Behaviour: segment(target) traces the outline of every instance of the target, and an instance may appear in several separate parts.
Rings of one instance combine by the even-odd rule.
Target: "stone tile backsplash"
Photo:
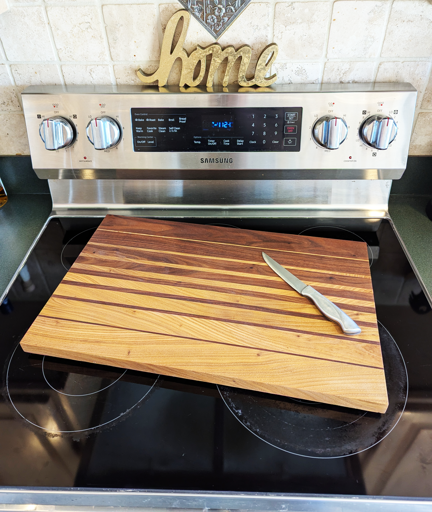
[[[279,46],[279,54],[272,70],[278,74],[278,83],[335,83],[408,81],[417,88],[419,93],[410,155],[432,155],[432,0],[306,0],[286,1],[272,0],[268,1],[253,1],[218,41],[222,46],[247,44],[253,47],[253,61],[267,44],[275,41]],[[135,74],[139,67],[150,74],[157,68],[163,32],[172,13],[182,8],[179,2],[157,0],[8,0],[9,10],[0,15],[0,155],[29,154],[20,93],[28,85],[51,84],[75,85],[80,84],[141,84]],[[192,18],[185,45],[188,52],[198,45],[207,46],[215,40]],[[177,79],[181,68],[177,65],[169,78],[172,83]]]

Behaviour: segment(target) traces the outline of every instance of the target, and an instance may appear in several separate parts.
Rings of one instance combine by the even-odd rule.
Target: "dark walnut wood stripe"
[[[295,357],[299,357],[330,362],[340,364],[344,364],[361,367],[380,370],[384,369],[381,367],[373,366],[325,358],[315,356],[311,356],[272,349],[243,345],[232,343],[226,343],[212,340],[182,336],[169,335],[170,338],[188,339],[217,345],[222,345],[230,347],[235,347],[247,350],[252,350],[258,352],[266,352],[273,353]],[[130,331],[148,334],[161,335],[157,332],[141,330],[127,327],[116,327],[101,323],[83,321],[79,320],[74,320],[58,317],[52,317],[40,313],[40,317],[49,319],[82,324],[119,329],[123,331]]]
[[[116,245],[98,243],[91,241],[83,254],[91,257],[108,256],[116,258],[120,256],[129,259],[151,261],[157,263],[173,264],[205,269],[206,268],[240,272],[247,274],[274,278],[274,274],[269,273],[269,268],[260,254],[260,259],[254,262],[237,259],[228,259],[222,258],[209,251],[207,254],[199,255],[191,253],[187,255],[171,250],[160,251],[156,252],[146,247],[134,248],[120,248]],[[334,268],[331,273],[327,271],[310,270],[297,265],[293,267],[292,263],[285,266],[303,280],[317,282],[333,286],[346,286],[370,292],[370,277],[339,273]]]
[[[152,219],[151,223],[146,219],[130,219],[119,216],[110,215],[104,220],[103,229],[114,231],[124,231],[141,234],[153,234],[175,238],[185,238],[191,240],[207,240],[222,243],[232,243],[254,247],[265,245],[268,249],[287,251],[306,252],[321,255],[337,256],[348,258],[363,259],[368,257],[366,244],[362,242],[319,238],[315,237],[255,231],[225,227],[185,223],[173,221],[160,221]]]
[[[321,314],[313,314],[294,311],[289,311],[281,309],[268,308],[251,304],[242,304],[234,302],[229,302],[212,299],[206,299],[195,297],[187,297],[173,293],[169,294],[114,286],[81,282],[64,279],[61,283],[84,288],[91,288],[97,290],[106,290],[132,294],[141,296],[158,297],[183,301],[193,302],[210,305],[221,306],[230,308],[257,311],[270,314],[275,314],[320,320],[329,321]],[[376,327],[375,323],[360,321],[356,323],[362,327]],[[357,342],[364,342],[353,337],[352,341]],[[369,342],[376,345],[380,344],[376,342]],[[173,291],[175,291],[175,286],[173,286]]]
[[[206,242],[147,237],[138,235],[122,235],[116,232],[110,233],[96,231],[89,244],[98,243],[130,248],[142,248],[156,251],[170,251],[187,255],[215,256],[225,259],[248,261],[252,263],[263,263],[262,256],[263,251],[275,259],[284,266],[290,266],[296,260],[296,267],[311,268],[316,268],[321,271],[332,271],[338,274],[342,273],[363,276],[367,276],[369,271],[356,260],[335,259],[328,257],[323,257],[301,253],[290,253],[278,252],[265,248],[255,248],[240,246],[216,245]],[[316,264],[319,259],[319,265]]]
[[[224,287],[210,284],[200,284],[183,279],[173,280],[167,280],[167,278],[155,278],[143,273],[142,277],[105,271],[99,271],[93,268],[89,269],[77,265],[69,270],[69,274],[95,276],[120,280],[125,282],[129,281],[136,282],[145,282],[162,285],[179,286],[186,288],[231,294],[235,296],[245,296],[253,298],[260,298],[272,300],[278,300],[295,304],[303,304],[304,298],[299,295],[295,296],[287,295],[278,295],[267,292],[250,291],[239,288]],[[375,314],[375,308],[362,306],[355,304],[347,304],[333,301],[340,308],[361,313]],[[231,279],[230,284],[234,283]]]
[[[80,264],[94,265],[111,269],[125,269],[163,274],[167,274],[185,277],[194,277],[202,279],[206,279],[217,283],[218,281],[231,282],[238,284],[254,284],[262,287],[264,292],[267,289],[275,289],[286,290],[288,285],[280,279],[269,268],[273,275],[264,276],[254,275],[252,278],[245,274],[228,271],[224,272],[222,269],[204,268],[180,268],[173,266],[174,264],[163,263],[148,261],[141,264],[138,259],[134,262],[107,258],[109,254],[95,258],[82,253],[76,262]],[[372,292],[361,292],[342,289],[311,283],[323,295],[350,299],[361,302],[361,305],[370,307],[373,303],[373,296]],[[118,252],[122,255],[122,250]]]
[[[282,331],[299,334],[305,334],[316,337],[317,333],[310,331],[263,324],[242,321],[231,319],[208,316],[170,310],[163,310],[149,307],[104,301],[85,298],[79,298],[58,294],[54,294],[56,298],[69,300],[88,303],[91,304],[97,304],[118,307],[126,309],[134,309],[142,311],[149,311],[179,316],[183,316],[193,318],[209,320],[213,320],[225,323],[245,325],[273,330]],[[333,339],[337,339],[352,342],[374,345],[380,345],[379,342],[364,339],[356,337],[356,338],[341,335],[325,334],[326,338]]]

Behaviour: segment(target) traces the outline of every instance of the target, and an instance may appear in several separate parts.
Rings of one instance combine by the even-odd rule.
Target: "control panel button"
[[[319,119],[315,124],[312,131],[312,135],[316,143],[322,147],[332,150],[337,150],[345,140],[348,133],[348,129],[345,121],[341,117],[325,116]]]
[[[76,131],[72,122],[60,116],[55,116],[43,120],[39,128],[39,133],[41,138],[45,145],[45,149],[52,151],[69,147],[74,142],[76,135]]]
[[[363,142],[369,146],[379,150],[386,150],[394,140],[397,134],[397,125],[393,118],[387,116],[377,115],[373,115],[364,121],[360,129],[360,136]]]
[[[295,138],[284,138],[283,142],[284,144],[284,146],[296,146],[297,144],[297,139]]]
[[[136,147],[141,148],[139,147],[147,148],[156,147],[157,145],[157,141],[156,137],[152,136],[138,136],[135,141]]]
[[[298,121],[298,113],[296,112],[285,112],[285,121],[288,122],[294,122]]]
[[[297,126],[295,125],[287,125],[285,126],[284,127],[284,134],[292,135],[297,134]]]
[[[92,119],[87,126],[86,131],[88,139],[93,145],[96,150],[103,150],[115,147],[121,141],[121,130],[117,121],[110,117],[106,116],[98,117]]]

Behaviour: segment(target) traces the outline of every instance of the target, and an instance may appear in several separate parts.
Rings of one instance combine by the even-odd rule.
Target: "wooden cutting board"
[[[135,218],[108,215],[104,220],[39,315],[21,342],[22,349],[29,352],[215,383],[382,413],[387,409],[388,401],[366,243]],[[262,260],[262,251],[330,299],[354,319],[362,329],[361,335],[346,336],[337,324],[326,319],[309,299],[301,296],[282,281]]]

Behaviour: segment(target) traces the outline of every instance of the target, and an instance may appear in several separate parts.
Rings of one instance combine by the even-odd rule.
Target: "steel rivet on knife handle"
[[[331,320],[339,324],[344,332],[345,333],[351,335],[358,334],[362,331],[357,324],[346,314],[332,302],[312,287],[310,286],[305,287],[300,294],[311,299],[325,316]]]

